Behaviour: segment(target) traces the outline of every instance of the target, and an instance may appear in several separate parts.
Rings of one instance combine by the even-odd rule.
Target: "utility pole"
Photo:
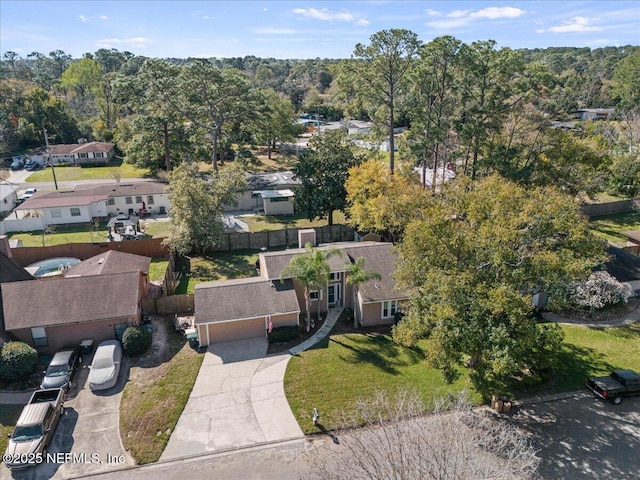
[[[57,180],[56,178],[54,166],[51,160],[50,150],[48,140],[47,132],[46,128],[43,127],[45,141],[47,154],[48,162],[52,170],[53,178],[56,191],[57,190],[58,190]]]

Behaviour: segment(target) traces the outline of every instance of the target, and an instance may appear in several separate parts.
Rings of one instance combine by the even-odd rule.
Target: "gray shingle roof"
[[[270,282],[261,277],[202,283],[195,286],[194,296],[196,319],[196,324],[245,319],[282,313],[299,312],[300,310],[296,294],[291,280],[287,280],[283,283],[279,281]]]
[[[109,250],[81,262],[73,266],[64,272],[65,277],[94,275],[135,271],[143,272],[148,274],[151,261],[150,257],[142,256],[113,250]]]
[[[30,274],[12,258],[8,258],[4,253],[0,252],[0,283],[21,281],[26,280],[32,280],[35,278]]]
[[[139,272],[127,272],[84,277],[44,279],[2,284],[2,296],[5,319],[6,330],[35,327],[41,327],[85,322],[133,316],[138,313]]]

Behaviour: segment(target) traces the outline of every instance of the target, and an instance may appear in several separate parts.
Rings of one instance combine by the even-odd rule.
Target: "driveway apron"
[[[211,345],[207,351],[189,399],[160,459],[165,460],[216,451],[226,450],[269,442],[304,437],[284,395],[283,378],[290,357],[289,353],[266,357],[268,344],[266,339],[252,339]]]

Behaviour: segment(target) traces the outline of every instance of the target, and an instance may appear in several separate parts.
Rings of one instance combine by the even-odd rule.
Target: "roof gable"
[[[71,267],[64,272],[65,277],[84,276],[136,271],[148,274],[151,261],[149,257],[122,252],[115,250],[108,250],[83,261]]]

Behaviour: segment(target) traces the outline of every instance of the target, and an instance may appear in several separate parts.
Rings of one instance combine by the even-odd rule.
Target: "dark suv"
[[[66,392],[72,387],[72,381],[75,376],[76,371],[82,360],[79,347],[68,348],[62,349],[55,354],[48,367],[41,385],[42,389],[61,388]]]

